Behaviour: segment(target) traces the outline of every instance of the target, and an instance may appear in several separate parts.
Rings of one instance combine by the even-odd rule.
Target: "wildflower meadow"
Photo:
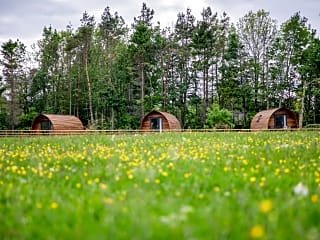
[[[168,133],[125,135],[98,135],[15,137],[0,138],[0,239],[238,239],[292,239],[315,240],[320,238],[320,132],[307,132],[301,131],[281,132],[266,132]]]

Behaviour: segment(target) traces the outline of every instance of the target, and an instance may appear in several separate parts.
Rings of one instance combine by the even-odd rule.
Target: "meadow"
[[[171,133],[131,135],[103,135],[16,137],[0,138],[0,239],[195,239],[292,239],[315,240],[320,238],[320,132],[293,131],[295,132],[217,133]]]

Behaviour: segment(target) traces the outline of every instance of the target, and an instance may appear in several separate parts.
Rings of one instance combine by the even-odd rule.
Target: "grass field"
[[[136,135],[99,135],[50,137],[0,138],[0,239],[195,239],[320,239],[320,132],[290,132],[224,133],[171,133]]]

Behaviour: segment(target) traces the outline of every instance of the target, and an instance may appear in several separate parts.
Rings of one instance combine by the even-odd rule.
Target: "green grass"
[[[0,138],[0,239],[196,239],[320,239],[320,132],[260,132],[258,133],[170,133],[129,136],[120,135],[110,136],[99,135],[22,138]],[[300,182],[303,190],[308,190],[307,194],[295,193],[294,189]]]

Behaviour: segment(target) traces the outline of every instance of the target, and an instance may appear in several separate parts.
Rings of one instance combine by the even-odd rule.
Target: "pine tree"
[[[21,86],[21,82],[23,75],[23,66],[25,59],[26,49],[25,45],[18,40],[14,41],[10,40],[2,44],[1,47],[1,53],[3,57],[0,63],[3,67],[3,75],[5,83],[5,86],[8,92],[8,99],[9,123],[9,127],[12,131],[18,123],[18,116],[22,111],[21,106],[19,100],[19,93],[20,91],[19,86]]]

